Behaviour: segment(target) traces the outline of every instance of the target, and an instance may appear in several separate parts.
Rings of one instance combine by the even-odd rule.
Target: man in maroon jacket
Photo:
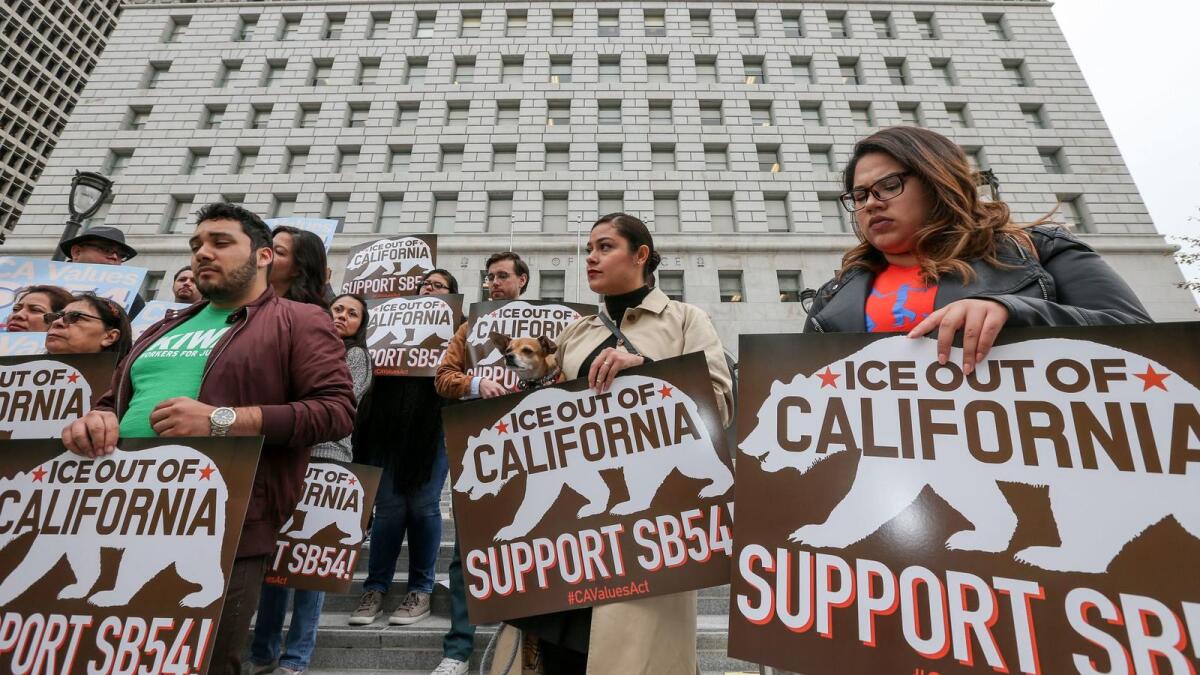
[[[266,280],[274,253],[269,229],[258,216],[239,206],[220,203],[201,208],[190,244],[196,284],[208,302],[196,304],[148,328],[116,370],[110,390],[87,415],[63,429],[63,444],[75,453],[93,458],[114,452],[119,437],[261,435],[265,440],[214,646],[210,673],[240,673],[240,659],[267,565],[278,532],[298,502],[312,445],[347,437],[352,431],[355,403],[341,339],[335,334],[330,318],[318,307],[277,298]]]

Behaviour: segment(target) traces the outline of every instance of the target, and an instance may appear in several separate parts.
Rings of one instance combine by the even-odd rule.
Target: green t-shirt
[[[128,408],[120,423],[120,436],[126,438],[157,436],[151,425],[149,416],[160,401],[175,397],[197,398],[204,370],[211,351],[230,326],[225,322],[234,309],[222,310],[208,305],[195,316],[163,335],[140,354],[131,366],[130,374],[133,387],[133,395]]]

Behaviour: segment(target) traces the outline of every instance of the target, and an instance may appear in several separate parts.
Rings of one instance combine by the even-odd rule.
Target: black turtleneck
[[[651,291],[649,285],[645,285],[640,288],[630,292],[617,295],[605,296],[604,300],[606,308],[610,317],[620,327],[626,310],[637,307]]]

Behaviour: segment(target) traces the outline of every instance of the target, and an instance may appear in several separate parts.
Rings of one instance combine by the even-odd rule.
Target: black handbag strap
[[[599,316],[601,320],[617,339],[617,347],[624,347],[631,354],[637,356],[643,356],[636,348],[624,335],[612,319],[605,314],[601,312]]]

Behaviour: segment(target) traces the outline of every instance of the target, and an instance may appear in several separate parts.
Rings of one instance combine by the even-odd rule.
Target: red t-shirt
[[[876,277],[872,290],[866,301],[865,310],[867,332],[907,332],[933,311],[937,289],[936,285],[926,285],[921,279],[919,267],[905,267],[890,265]]]

